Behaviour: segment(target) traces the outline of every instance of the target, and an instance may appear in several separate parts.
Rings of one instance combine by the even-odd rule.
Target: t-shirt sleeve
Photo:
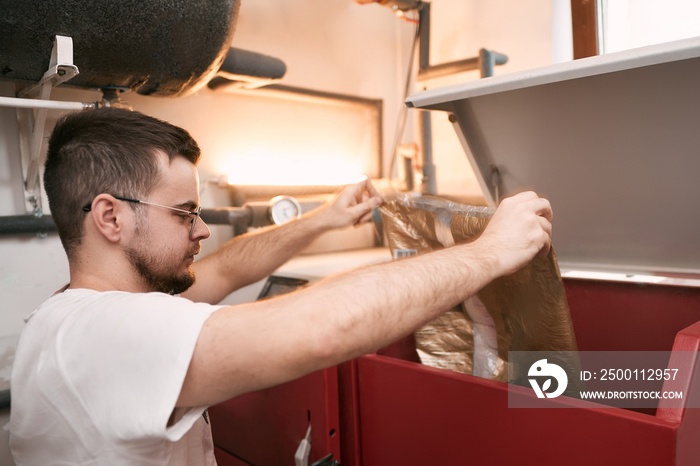
[[[114,293],[76,312],[67,320],[57,341],[64,378],[76,391],[87,413],[100,431],[119,440],[127,441],[139,438],[163,438],[175,441],[181,439],[206,407],[179,410],[174,424],[167,426],[174,409],[202,327],[207,318],[220,307],[158,293],[138,294]]]

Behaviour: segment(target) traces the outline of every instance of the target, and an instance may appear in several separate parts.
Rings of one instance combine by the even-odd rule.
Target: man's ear
[[[117,243],[121,238],[123,231],[126,213],[121,202],[107,194],[101,194],[93,199],[91,206],[91,220],[97,231],[101,233],[108,241]]]

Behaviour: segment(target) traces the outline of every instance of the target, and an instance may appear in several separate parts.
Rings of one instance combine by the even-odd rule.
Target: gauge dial
[[[270,200],[269,209],[269,215],[272,222],[278,225],[285,223],[291,220],[300,218],[302,213],[301,207],[298,201],[294,198],[290,196],[277,196]]]

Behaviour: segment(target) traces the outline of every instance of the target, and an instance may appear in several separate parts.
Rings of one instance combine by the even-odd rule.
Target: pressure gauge
[[[300,218],[302,213],[301,207],[298,201],[293,197],[284,195],[279,195],[270,200],[269,205],[269,215],[272,222],[278,225],[285,223],[291,220]]]

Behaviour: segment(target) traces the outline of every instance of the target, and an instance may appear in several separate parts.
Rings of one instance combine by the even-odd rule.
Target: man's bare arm
[[[549,249],[551,238],[551,210],[547,201],[528,192],[503,201],[481,238],[474,242],[391,263],[372,266],[326,279],[306,289],[269,300],[221,309],[208,319],[200,335],[178,402],[178,406],[200,406],[213,404],[247,392],[279,384],[380,348],[408,334],[465,299],[499,276],[514,272],[538,253]]]
[[[381,198],[369,181],[346,187],[332,200],[316,210],[306,214],[301,219],[279,226],[271,226],[232,239],[216,252],[198,261],[193,265],[196,276],[196,283],[182,295],[194,301],[216,304],[235,290],[264,278],[305,248],[316,238],[323,233],[333,229],[364,223],[370,220],[372,210],[380,204]]]

